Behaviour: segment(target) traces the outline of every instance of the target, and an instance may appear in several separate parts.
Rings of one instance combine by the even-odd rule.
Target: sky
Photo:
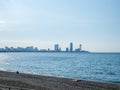
[[[64,51],[65,47],[69,47],[69,43],[72,42],[74,43],[74,49],[80,46],[78,44],[82,44],[83,49],[86,50],[93,52],[120,52],[120,0],[0,0],[0,47],[11,46],[17,47],[18,46],[24,47],[33,45],[34,46],[39,48],[40,49],[45,49],[49,48],[54,49],[54,44],[58,43]]]

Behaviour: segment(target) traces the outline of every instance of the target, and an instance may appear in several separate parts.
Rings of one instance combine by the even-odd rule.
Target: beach
[[[91,81],[84,80],[80,80],[65,78],[56,77],[46,76],[32,74],[28,74],[17,72],[19,73],[14,72],[2,71],[0,71],[0,90],[120,90],[120,84],[118,83],[107,83]]]

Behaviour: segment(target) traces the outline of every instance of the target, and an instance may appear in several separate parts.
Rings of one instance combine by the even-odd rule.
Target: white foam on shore
[[[0,68],[0,71],[8,71],[8,70],[4,68]]]
[[[0,71],[12,72],[16,72],[16,71],[3,68],[0,68]]]

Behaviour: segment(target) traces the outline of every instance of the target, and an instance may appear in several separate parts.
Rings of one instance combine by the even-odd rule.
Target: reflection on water
[[[10,70],[15,71],[20,70],[18,71],[23,72],[46,75],[55,76],[65,77],[70,78],[87,79],[92,80],[98,80],[112,82],[120,82],[120,53],[93,53],[88,54],[72,53],[0,53],[0,70]]]
[[[6,54],[2,53],[0,53],[0,62],[1,64],[6,62],[4,61],[9,59],[9,56]]]

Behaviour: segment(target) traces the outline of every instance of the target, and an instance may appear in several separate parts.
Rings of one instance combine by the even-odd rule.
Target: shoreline
[[[61,76],[55,76],[48,74],[50,75],[46,74],[40,74],[28,72],[20,71],[21,74],[25,74],[34,75],[42,76],[49,77],[61,78],[74,79],[86,81],[96,82],[101,83],[109,83],[116,84],[120,84],[120,81],[107,81],[99,79],[99,80],[92,79],[88,79],[76,78],[67,77]],[[1,71],[4,72],[10,72],[15,73],[17,71],[13,70],[1,69],[0,68],[0,73]]]
[[[20,73],[5,71],[0,71],[0,89],[3,88],[9,87],[12,88],[16,88],[15,90],[19,90],[18,88],[22,88],[24,90],[120,90],[120,83],[114,83],[98,82],[94,81],[82,80],[66,78],[57,77],[49,76],[45,76],[33,74],[24,73]],[[4,90],[6,89],[1,89]]]

